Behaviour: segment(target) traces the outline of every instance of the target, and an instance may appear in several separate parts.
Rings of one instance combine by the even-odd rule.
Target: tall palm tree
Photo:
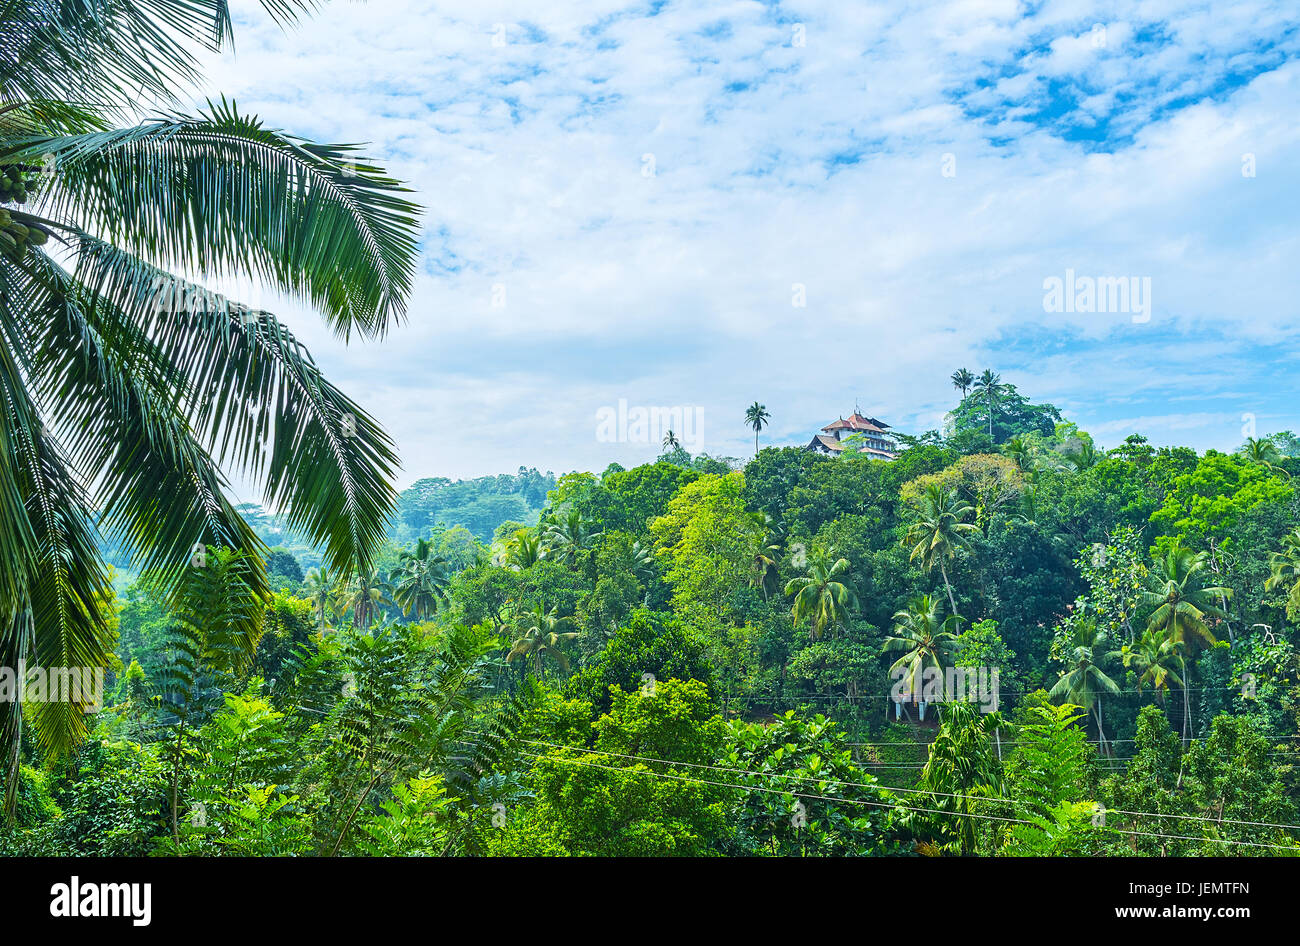
[[[1156,690],[1158,700],[1163,705],[1172,686],[1182,688],[1184,709],[1183,738],[1184,744],[1189,740],[1190,720],[1190,695],[1186,675],[1186,646],[1184,642],[1174,639],[1170,632],[1148,627],[1139,638],[1130,645],[1126,645],[1115,654],[1121,658],[1126,668],[1132,667],[1139,673],[1138,686],[1140,692],[1148,683]],[[1179,675],[1178,670],[1183,670],[1183,676]]]
[[[1096,663],[1095,649],[1103,645],[1105,638],[1104,632],[1099,632],[1094,621],[1084,620],[1076,627],[1074,645],[1069,652],[1070,662],[1048,694],[1050,699],[1059,700],[1064,699],[1094,715],[1098,730],[1100,751],[1106,753],[1108,744],[1104,731],[1101,693],[1116,695],[1121,689]]]
[[[1001,403],[1002,396],[1005,390],[999,375],[990,369],[986,369],[974,381],[972,386],[974,391],[980,395],[984,401],[988,417],[988,433],[991,439],[994,435],[994,419],[997,408]]]
[[[419,539],[414,550],[404,550],[399,557],[399,564],[390,577],[393,601],[409,616],[413,611],[417,619],[422,620],[436,612],[439,605],[446,597],[449,585],[448,562],[442,557],[435,554],[432,543],[424,539]]]
[[[316,307],[339,336],[381,337],[403,314],[417,265],[417,209],[380,169],[357,159],[354,146],[314,144],[265,126],[223,99],[190,116],[173,110],[190,97],[202,57],[227,45],[233,30],[227,0],[116,0],[112,4],[6,0],[0,42],[0,173],[10,184],[0,190],[0,599],[0,665],[105,666],[111,652],[106,567],[98,551],[102,532],[173,593],[203,544],[227,546],[262,558],[265,550],[226,497],[225,470],[262,484],[265,504],[284,511],[290,526],[320,545],[331,570],[368,569],[395,503],[393,444],[372,418],[328,381],[298,340],[269,311],[253,310],[176,274],[229,284],[248,276]],[[68,752],[86,733],[86,715],[68,712],[36,722],[36,743],[51,753]],[[0,754],[13,772],[22,714],[0,704]],[[114,127],[147,101],[160,101],[168,114],[136,126]],[[272,15],[284,22],[313,7],[304,0],[264,0]]]
[[[756,401],[745,411],[745,423],[755,431],[755,455],[758,455],[758,436],[762,428],[768,424],[771,416],[765,406]]]
[[[963,401],[976,380],[976,376],[965,367],[954,372],[950,377],[954,387],[960,391]]]
[[[665,451],[676,450],[680,445],[679,440],[670,428],[663,437],[662,445]]]
[[[540,679],[544,674],[543,658],[549,657],[565,671],[569,669],[569,657],[559,648],[560,641],[576,639],[581,633],[561,630],[571,625],[571,618],[557,616],[557,607],[546,609],[540,601],[534,603],[531,608],[520,613],[515,620],[515,639],[506,659],[509,664],[519,657],[525,658],[525,665],[531,661],[536,674]]]
[[[1148,579],[1148,588],[1141,593],[1142,603],[1154,609],[1148,619],[1148,628],[1166,633],[1174,643],[1213,645],[1216,641],[1205,618],[1226,619],[1227,615],[1218,606],[1215,599],[1228,600],[1232,595],[1232,589],[1216,585],[1204,585],[1202,576],[1208,566],[1208,555],[1204,552],[1194,552],[1175,543],[1156,563]]]
[[[942,601],[928,595],[921,595],[910,600],[905,608],[893,614],[894,634],[884,640],[883,649],[885,653],[904,651],[890,667],[891,676],[904,668],[908,691],[919,698],[923,692],[923,680],[926,669],[932,668],[942,675],[956,653],[956,628],[960,619],[955,613],[944,617]],[[926,702],[920,698],[920,716],[924,719]]]
[[[308,599],[312,604],[317,613],[321,631],[325,630],[327,608],[332,602],[338,593],[340,581],[324,564],[309,570],[305,577],[304,584]]]
[[[344,610],[351,610],[353,614],[354,628],[359,632],[364,632],[369,628],[384,605],[392,604],[392,586],[380,574],[377,570],[371,569],[366,571],[355,573],[343,590],[341,603]]]
[[[849,610],[857,607],[858,600],[850,582],[844,577],[851,567],[846,558],[833,559],[834,548],[826,550],[816,549],[809,559],[806,575],[792,579],[785,587],[785,595],[794,595],[793,618],[796,628],[807,620],[811,639],[820,639],[827,628],[842,625],[847,621]]]
[[[759,514],[756,518],[757,529],[753,534],[753,548],[751,560],[750,585],[763,591],[765,601],[769,600],[769,591],[776,588],[779,577],[776,559],[782,549],[774,534],[769,528],[771,518],[766,514]]]
[[[1233,590],[1225,586],[1202,584],[1203,574],[1209,566],[1209,553],[1192,551],[1175,544],[1157,562],[1149,577],[1148,588],[1141,593],[1142,603],[1154,608],[1147,622],[1148,630],[1159,633],[1168,642],[1170,651],[1166,659],[1182,668],[1183,675],[1171,677],[1184,691],[1184,742],[1189,738],[1190,722],[1190,686],[1188,657],[1196,646],[1211,645],[1217,642],[1205,619],[1226,620],[1227,615],[1216,602],[1228,602]]]
[[[952,613],[957,614],[955,599],[946,570],[946,561],[955,557],[958,550],[968,546],[967,536],[978,531],[978,526],[965,521],[974,514],[974,508],[964,500],[959,498],[955,489],[945,490],[936,483],[930,483],[920,498],[918,519],[911,524],[902,542],[913,547],[908,561],[920,561],[927,573],[931,572],[935,564],[939,565]]]

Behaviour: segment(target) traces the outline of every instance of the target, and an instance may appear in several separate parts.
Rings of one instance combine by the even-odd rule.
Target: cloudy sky
[[[1300,8],[1293,2],[896,2],[507,2],[492,0],[335,2],[288,34],[246,0],[236,3],[236,51],[212,61],[201,96],[225,93],[269,124],[318,140],[371,142],[371,153],[416,189],[427,211],[421,272],[407,322],[381,343],[341,346],[311,313],[283,303],[278,309],[338,384],[379,417],[400,444],[403,486],[425,475],[470,476],[532,466],[557,472],[648,460],[659,445],[597,428],[601,408],[679,407],[698,424],[696,448],[739,457],[754,449],[742,410],[757,399],[773,414],[764,442],[794,445],[854,405],[908,432],[936,427],[953,404],[952,370],[994,368],[1036,401],[1052,401],[1108,447],[1137,430],[1155,442],[1232,449],[1252,418],[1260,434],[1300,426],[1295,380],[1300,339],[1300,61]],[[1045,312],[1045,280],[1078,276],[1150,279],[1150,312]]]

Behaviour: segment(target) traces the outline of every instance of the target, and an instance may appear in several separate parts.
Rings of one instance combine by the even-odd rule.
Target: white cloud
[[[368,140],[393,173],[413,183],[427,208],[426,263],[406,324],[381,344],[341,348],[309,313],[290,308],[288,318],[335,381],[381,418],[404,453],[404,483],[424,475],[471,475],[531,465],[559,471],[648,458],[654,450],[615,449],[594,439],[594,410],[618,402],[701,406],[710,451],[743,456],[753,446],[740,414],[756,398],[774,413],[773,439],[796,444],[853,403],[902,427],[932,427],[952,401],[947,376],[958,366],[1001,368],[1032,397],[1054,399],[1111,443],[1135,424],[1166,424],[1196,446],[1229,446],[1236,434],[1212,419],[1238,411],[1215,400],[1245,383],[1265,406],[1282,378],[1243,379],[1218,368],[1210,339],[1291,347],[1300,331],[1294,214],[1300,133],[1293,120],[1300,74],[1282,37],[1295,12],[1279,2],[1216,8],[1177,3],[1049,3],[1028,19],[1017,2],[906,5],[671,3],[651,17],[645,4],[377,1],[333,5],[286,35],[250,9],[236,32],[238,55],[213,61],[205,94],[225,91],[273,125],[325,140]],[[1078,273],[1151,276],[1156,313],[1146,326],[1120,316],[1050,315],[1042,310],[1042,280],[1072,267]],[[1176,426],[1162,403],[1177,384],[1195,384],[1201,399]],[[1166,378],[1130,350],[1179,364],[1191,378]],[[1050,83],[1073,90],[1074,107],[1048,98]],[[791,284],[807,286],[807,308],[791,307]],[[1258,177],[1241,177],[1242,153],[1256,155]],[[1106,23],[1106,49],[1093,48],[1089,30]],[[1297,428],[1293,409],[1258,408]],[[506,307],[492,307],[492,286],[505,285]],[[1069,138],[1090,128],[1110,146]],[[955,155],[956,177],[941,174],[943,154]],[[506,47],[491,45],[496,23],[505,24]],[[796,23],[805,26],[806,46],[791,45]]]

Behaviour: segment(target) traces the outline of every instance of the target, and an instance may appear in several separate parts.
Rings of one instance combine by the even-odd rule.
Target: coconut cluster
[[[25,204],[29,195],[29,188],[34,186],[36,174],[32,168],[18,164],[9,164],[0,169],[0,202],[6,203]]]
[[[48,241],[48,233],[33,221],[29,215],[0,206],[0,252],[12,259],[21,259],[28,246],[42,246]],[[0,167],[0,204],[24,204],[35,185],[37,169],[22,164],[13,164]],[[15,220],[15,213],[21,218]]]
[[[25,224],[15,219],[9,210],[0,207],[0,252],[13,259],[20,259],[25,253],[27,246],[41,246],[47,242],[48,234],[36,224]]]

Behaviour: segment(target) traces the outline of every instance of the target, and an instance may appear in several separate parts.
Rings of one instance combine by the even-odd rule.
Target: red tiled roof
[[[807,446],[808,449],[815,449],[819,444],[833,452],[840,452],[844,450],[844,445],[833,437],[817,433]]]
[[[822,428],[823,431],[831,431],[839,429],[883,433],[888,426],[875,419],[864,417],[855,411],[848,419],[841,418]]]

